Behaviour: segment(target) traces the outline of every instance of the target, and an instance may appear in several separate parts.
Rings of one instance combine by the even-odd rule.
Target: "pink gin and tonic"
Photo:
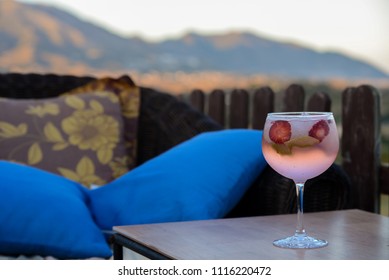
[[[298,218],[297,227],[294,235],[284,239],[276,240],[273,244],[279,247],[290,248],[319,248],[328,245],[327,241],[313,238],[306,234],[303,224],[303,196],[304,184],[307,180],[319,175],[328,169],[336,159],[339,147],[339,141],[336,124],[332,113],[306,112],[298,112],[294,113],[269,113],[267,117],[263,133],[262,144],[262,148],[264,156],[269,165],[276,171],[282,175],[293,180],[296,184],[298,199]]]

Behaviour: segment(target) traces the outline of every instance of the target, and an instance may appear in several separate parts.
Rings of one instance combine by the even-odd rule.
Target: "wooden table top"
[[[297,218],[295,214],[291,215],[282,215],[197,221],[126,226],[120,226],[114,227],[114,231],[146,247],[173,259],[184,259],[188,260],[203,259],[231,260],[254,259],[346,259],[354,260],[359,259],[389,259],[389,217],[358,210],[344,210],[338,211],[311,213],[304,213],[304,223],[308,234],[317,238],[325,239],[330,243],[327,247],[316,249],[281,249],[272,245],[273,240],[293,235]]]

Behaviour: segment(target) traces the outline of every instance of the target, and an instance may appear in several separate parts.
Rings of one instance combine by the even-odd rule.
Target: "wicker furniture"
[[[138,151],[137,166],[182,142],[202,132],[220,130],[224,128],[209,117],[171,95],[149,88],[141,87],[141,106],[138,133]],[[268,166],[263,173],[257,179],[239,203],[231,212],[228,217],[264,215],[294,213],[296,208],[296,198],[294,186],[292,182],[278,174]],[[10,98],[41,98],[54,97],[69,90],[85,84],[95,79],[95,77],[86,76],[80,77],[67,75],[6,73],[0,75],[0,96]],[[350,208],[350,185],[348,177],[335,163],[324,173],[318,177],[307,182],[305,194],[307,198],[304,208],[306,212],[336,210]],[[120,79],[130,79],[124,76]]]

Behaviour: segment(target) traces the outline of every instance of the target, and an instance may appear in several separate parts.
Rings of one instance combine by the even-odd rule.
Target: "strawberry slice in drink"
[[[317,139],[320,143],[329,133],[329,126],[326,120],[321,120],[319,121],[313,125],[309,132],[309,136],[310,136]]]
[[[275,121],[272,125],[269,131],[269,137],[274,143],[278,144],[282,144],[290,140],[291,136],[291,127],[290,122],[282,120],[278,120],[280,121]]]

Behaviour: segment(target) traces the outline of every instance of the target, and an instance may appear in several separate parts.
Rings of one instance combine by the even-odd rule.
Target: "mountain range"
[[[188,33],[180,38],[163,40],[159,42],[149,42],[139,37],[125,37],[117,35],[98,25],[82,20],[68,12],[52,6],[20,3],[14,0],[0,0],[0,71],[36,71],[77,73],[91,69],[111,71],[136,71],[142,73],[155,71],[166,72],[182,71],[187,72],[212,71],[232,73],[245,75],[258,74],[289,77],[326,79],[333,78],[358,79],[373,78],[389,78],[388,74],[368,63],[336,52],[319,52],[304,46],[272,40],[249,32],[234,32],[212,35],[203,35],[196,33]],[[145,20],[151,20],[145,16]]]

